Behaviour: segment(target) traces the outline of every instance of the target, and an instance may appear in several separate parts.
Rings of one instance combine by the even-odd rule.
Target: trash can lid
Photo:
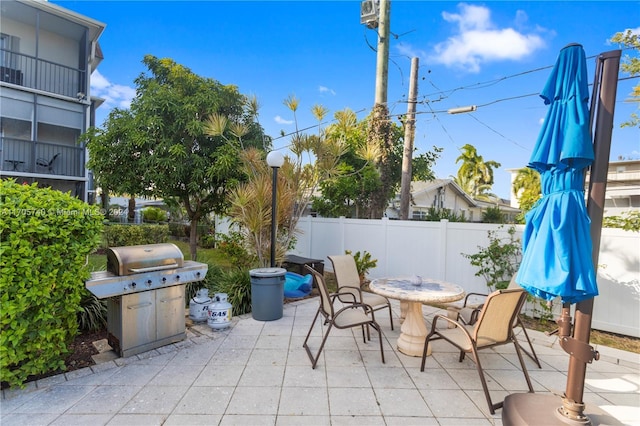
[[[283,268],[277,268],[273,267],[271,268],[263,268],[253,269],[249,271],[250,276],[257,277],[271,277],[284,276],[287,270]]]

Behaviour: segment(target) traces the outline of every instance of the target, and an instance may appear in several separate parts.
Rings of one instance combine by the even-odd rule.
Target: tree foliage
[[[341,140],[344,146],[344,152],[338,165],[339,173],[332,178],[320,182],[321,195],[313,198],[313,209],[324,217],[344,217],[366,218],[375,217],[373,200],[383,187],[379,165],[380,147],[366,137],[371,128],[369,122],[373,116],[359,122],[353,111],[346,109],[335,114],[335,123],[326,128],[326,138],[334,140]],[[390,190],[385,193],[385,207],[390,198],[394,196],[400,186],[404,133],[400,127],[392,123],[390,129],[392,136],[392,143],[385,162],[388,166],[387,177]],[[434,180],[432,167],[441,152],[440,148],[434,147],[433,151],[424,153],[412,159],[413,180]]]
[[[245,178],[241,170],[239,154],[242,148],[253,146],[263,147],[263,131],[256,121],[252,102],[232,85],[224,85],[213,79],[200,77],[187,68],[167,58],[161,59],[147,54],[142,61],[148,69],[136,79],[136,96],[132,101],[130,110],[115,109],[108,117],[104,130],[94,130],[86,135],[91,159],[89,165],[96,175],[98,183],[117,192],[152,196],[174,200],[183,208],[191,224],[190,247],[192,259],[196,259],[198,222],[210,213],[224,212],[228,205],[227,195],[232,188]],[[206,132],[217,125],[218,132]]]
[[[340,139],[328,139],[320,125],[317,134],[308,134],[295,130],[289,146],[292,156],[286,156],[283,166],[279,169],[277,178],[276,263],[281,263],[286,253],[295,241],[297,225],[301,216],[306,213],[311,198],[320,183],[337,173],[337,161],[343,153],[343,146]],[[230,215],[234,223],[238,225],[245,247],[251,255],[256,257],[259,266],[268,266],[270,261],[272,184],[272,170],[267,166],[263,153],[256,150],[248,149],[243,151],[241,157],[244,171],[249,179],[231,193],[231,206]],[[292,111],[298,128],[296,114],[300,101],[292,94],[284,102]],[[324,107],[315,104],[311,111],[320,123],[328,112]]]
[[[472,144],[467,144],[462,147],[460,156],[456,159],[456,163],[461,162],[461,165],[454,180],[465,192],[475,199],[482,200],[489,200],[496,195],[489,192],[494,182],[493,170],[500,167],[502,165],[494,160],[485,161],[482,156],[478,154],[476,149]]]
[[[530,167],[526,167],[518,170],[512,186],[513,192],[518,200],[521,211],[517,218],[518,223],[524,223],[524,216],[535,204],[541,197],[540,173]]]
[[[618,32],[612,37],[611,42],[620,44],[623,49],[628,49],[636,55],[631,57],[631,54],[627,53],[623,56],[623,60],[621,64],[621,69],[625,72],[632,76],[640,75],[640,56],[638,56],[638,52],[640,52],[640,36],[637,31],[628,29],[623,32]],[[630,120],[621,124],[621,127],[640,127],[640,116],[636,113],[632,113]],[[629,101],[638,104],[640,109],[640,83],[633,87]]]

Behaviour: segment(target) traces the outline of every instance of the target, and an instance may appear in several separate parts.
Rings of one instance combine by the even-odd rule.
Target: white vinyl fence
[[[290,253],[325,261],[325,269],[332,270],[327,255],[342,254],[348,249],[354,253],[368,251],[377,262],[377,267],[369,271],[368,278],[414,274],[447,281],[460,285],[468,292],[487,293],[487,287],[483,278],[475,276],[477,270],[463,254],[474,254],[489,244],[488,231],[495,231],[497,236],[508,237],[509,225],[492,225],[494,224],[414,221],[346,219],[304,217],[300,219],[296,248]],[[592,328],[640,338],[640,233],[604,228],[602,232],[597,279],[600,295],[595,298],[592,322]],[[228,225],[224,221],[217,223],[217,232],[227,233]],[[521,238],[523,226],[516,225],[516,238]],[[561,306],[559,299],[554,305],[554,312],[558,313]]]

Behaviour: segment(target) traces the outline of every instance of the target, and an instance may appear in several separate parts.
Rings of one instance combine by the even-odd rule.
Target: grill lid
[[[183,254],[176,245],[169,243],[164,243],[160,244],[155,244],[115,247],[108,248],[106,251],[107,259],[107,271],[118,276],[123,276],[166,269],[179,268],[183,266],[184,260]]]

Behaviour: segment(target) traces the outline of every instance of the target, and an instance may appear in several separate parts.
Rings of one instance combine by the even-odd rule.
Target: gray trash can
[[[261,268],[250,270],[252,315],[255,320],[266,321],[276,320],[282,318],[283,314],[284,288],[286,270],[282,268]]]

